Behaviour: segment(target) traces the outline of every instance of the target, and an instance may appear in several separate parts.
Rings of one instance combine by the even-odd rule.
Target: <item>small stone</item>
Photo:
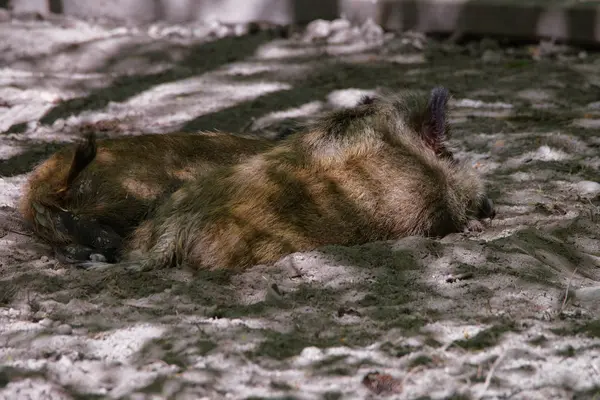
[[[36,130],[40,127],[40,125],[39,121],[29,121],[27,124],[27,129],[32,132]]]
[[[351,24],[349,20],[343,18],[339,18],[332,21],[331,20],[330,27],[331,31],[348,30],[351,26]]]
[[[48,318],[44,318],[38,322],[41,326],[47,327],[51,327],[54,322],[52,319]]]
[[[485,63],[493,64],[498,63],[502,61],[502,56],[499,52],[492,50],[487,50],[486,49],[482,55],[482,61]]]
[[[419,348],[423,346],[423,343],[421,339],[417,338],[410,337],[406,339],[403,342],[404,345],[410,347]]]
[[[594,196],[599,193],[600,193],[600,184],[596,182],[590,181],[581,181],[576,184],[578,190],[581,195],[588,196]]]
[[[331,31],[331,26],[330,22],[322,19],[317,19],[308,24],[305,31],[305,40],[312,40],[325,38],[330,35]]]
[[[445,367],[444,370],[447,374],[451,376],[455,376],[460,375],[465,373],[465,367],[460,363],[451,363]]]
[[[238,36],[243,36],[249,33],[249,28],[248,24],[235,24],[233,27],[233,32],[234,36],[240,37]]]
[[[89,259],[93,262],[106,262],[106,258],[104,255],[97,253],[92,253],[94,254],[90,254]]]
[[[301,353],[298,358],[309,363],[312,362],[317,361],[321,358],[323,354],[322,350],[316,347],[312,346],[310,347],[305,347],[301,352]]]
[[[46,318],[47,317],[47,313],[44,311],[38,311],[34,313],[32,317],[35,321],[36,320],[40,321]]]
[[[362,36],[365,41],[375,41],[380,40],[383,36],[384,32],[383,28],[376,23],[369,17],[360,28]]]
[[[43,263],[47,263],[49,260],[50,259],[46,256],[42,256],[40,259],[41,262]]]
[[[56,328],[56,332],[59,334],[64,335],[70,335],[72,332],[72,328],[70,325],[66,324],[61,324]]]
[[[64,119],[58,119],[52,124],[53,129],[58,130],[63,130],[66,124]]]

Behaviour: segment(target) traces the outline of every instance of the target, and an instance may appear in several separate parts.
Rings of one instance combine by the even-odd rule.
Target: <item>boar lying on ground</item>
[[[448,133],[447,118],[448,90],[436,87],[428,97],[413,95],[365,98],[357,107],[331,112],[305,132],[290,136],[271,148],[234,165],[221,167],[187,182],[158,207],[131,235],[124,250],[124,259],[138,264],[142,269],[185,264],[194,268],[244,268],[255,264],[270,263],[289,253],[310,250],[327,244],[352,245],[413,235],[441,236],[462,231],[476,221],[495,216],[491,201],[486,197],[483,182],[472,168],[455,160],[445,144]]]
[[[100,253],[109,261],[115,261],[122,246],[122,241],[147,215],[156,204],[194,176],[196,180],[218,166],[229,165],[242,161],[244,157],[263,151],[273,145],[273,141],[223,134],[190,134],[146,135],[114,139],[97,140],[91,133],[85,141],[76,146],[65,148],[51,156],[34,170],[25,186],[19,210],[36,234],[75,260],[86,260],[93,253]]]

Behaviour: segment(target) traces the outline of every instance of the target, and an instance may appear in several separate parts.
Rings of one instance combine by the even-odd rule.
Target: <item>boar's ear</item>
[[[74,181],[81,172],[95,159],[97,151],[96,137],[94,131],[87,133],[83,142],[79,143],[76,147],[69,171],[62,187],[58,190],[58,194],[63,194],[67,192]]]
[[[422,123],[420,134],[427,145],[437,153],[441,151],[445,147],[444,144],[449,135],[449,128],[447,120],[447,105],[450,95],[448,90],[443,87],[435,87],[431,92]]]

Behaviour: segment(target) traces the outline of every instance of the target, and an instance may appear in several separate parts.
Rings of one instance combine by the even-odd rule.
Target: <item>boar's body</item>
[[[187,180],[200,177],[219,166],[237,163],[245,157],[266,149],[272,145],[271,141],[224,134],[149,134],[124,138],[97,140],[92,133],[79,145],[65,148],[54,154],[35,169],[26,183],[19,207],[24,219],[29,222],[37,235],[54,245],[69,245],[77,243],[90,247],[100,253],[118,251],[123,237],[131,232],[157,203],[180,187]]]
[[[354,108],[330,113],[305,133],[288,137],[273,148],[235,165],[223,167],[186,183],[158,208],[153,216],[136,229],[127,245],[126,259],[140,262],[144,268],[185,264],[198,268],[241,268],[262,263],[270,263],[289,253],[310,250],[326,244],[352,245],[413,235],[441,236],[462,230],[479,217],[492,216],[480,211],[490,206],[484,194],[484,184],[473,169],[454,160],[444,143],[448,132],[445,113],[448,94],[445,89],[434,89],[429,99],[415,96],[371,98]]]

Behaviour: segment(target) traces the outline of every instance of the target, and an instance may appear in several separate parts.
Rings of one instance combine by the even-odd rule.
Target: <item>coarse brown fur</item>
[[[271,147],[274,143],[268,140],[217,133],[184,133],[180,134],[149,134],[124,138],[96,140],[94,134],[88,135],[80,144],[62,149],[40,164],[31,174],[24,188],[24,194],[20,201],[19,209],[24,218],[32,227],[37,235],[54,245],[66,245],[78,243],[97,248],[101,254],[103,246],[116,252],[122,237],[130,233],[141,221],[155,204],[177,189],[187,180],[207,173],[218,166],[234,164],[246,157]]]
[[[326,244],[353,245],[414,235],[442,236],[465,229],[471,221],[493,216],[493,206],[485,195],[483,182],[472,168],[456,161],[445,145],[448,130],[446,112],[448,93],[444,88],[435,88],[429,97],[412,95],[369,98],[354,108],[331,112],[305,133],[290,136],[271,149],[236,165],[220,168],[185,184],[157,209],[154,216],[139,226],[130,239],[125,259],[147,268],[185,264],[197,268],[241,268],[274,261],[289,253],[310,250]]]

